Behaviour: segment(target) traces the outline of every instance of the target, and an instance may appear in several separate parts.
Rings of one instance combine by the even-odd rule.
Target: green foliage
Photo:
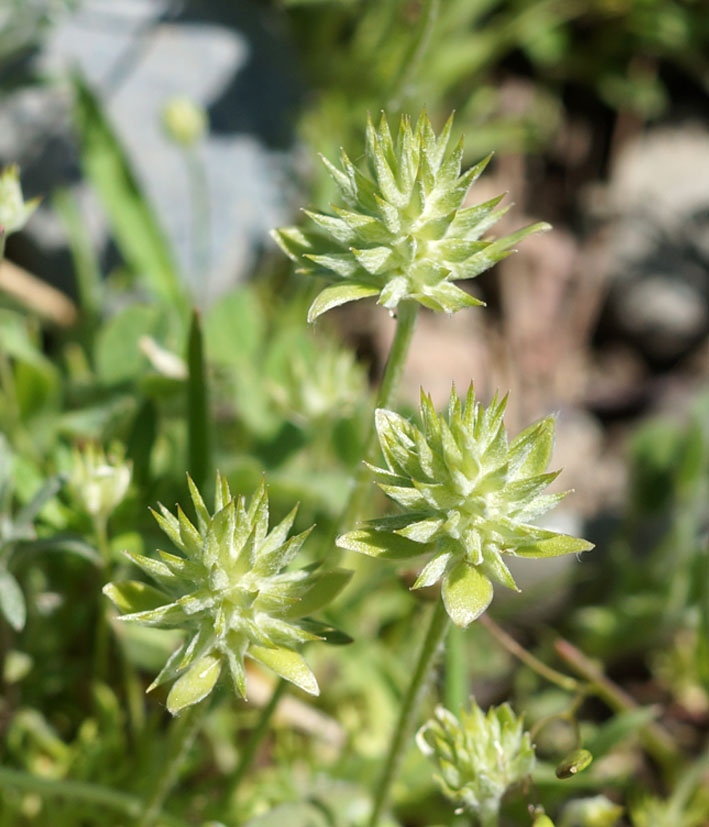
[[[98,192],[119,248],[129,266],[145,280],[146,287],[157,297],[184,309],[185,295],[172,254],[151,208],[144,196],[126,157],[95,96],[81,77],[77,75],[74,79],[74,90],[76,98],[76,122],[82,145],[82,160],[86,176]]]
[[[594,547],[588,542],[536,526],[532,521],[555,506],[565,495],[542,493],[558,474],[545,472],[550,459],[555,421],[550,417],[528,427],[509,444],[502,419],[507,399],[495,400],[485,409],[476,401],[472,385],[463,404],[453,389],[446,417],[437,415],[430,398],[422,392],[420,414],[422,430],[393,411],[377,410],[376,426],[387,469],[373,468],[380,488],[403,509],[403,514],[369,521],[368,527],[352,531],[338,538],[339,546],[369,555],[405,559],[426,553],[434,555],[420,573],[412,588],[427,588],[442,579],[442,596],[451,619],[459,626],[468,626],[487,608],[492,599],[492,579],[513,590],[517,587],[501,555],[509,554],[535,558],[582,552]]]
[[[587,549],[591,544],[540,528],[535,521],[563,495],[545,495],[554,423],[546,417],[508,443],[498,398],[487,408],[452,394],[448,416],[439,416],[424,396],[419,426],[382,404],[375,423],[386,466],[371,470],[400,512],[343,535],[340,545],[382,558],[375,567],[362,555],[348,558],[356,574],[323,566],[338,532],[355,525],[340,518],[373,425],[366,368],[325,324],[315,334],[302,323],[313,295],[274,272],[232,289],[192,321],[172,253],[95,93],[75,79],[77,124],[85,173],[102,201],[125,267],[105,274],[71,196],[48,194],[66,229],[77,275],[79,322],[59,331],[0,297],[0,717],[3,722],[0,824],[123,825],[144,818],[169,769],[180,783],[152,809],[159,824],[281,824],[353,827],[371,822],[375,775],[406,697],[425,610],[401,585],[413,583],[422,602],[432,597],[423,587],[442,580],[445,605],[462,627],[487,607],[494,579],[513,588],[504,555],[545,556]],[[314,87],[298,117],[301,134],[332,159],[339,145],[355,146],[367,112],[418,110],[425,99],[429,115],[391,135],[386,120],[369,127],[365,157],[355,153],[313,180],[307,203],[326,204],[334,187],[341,201],[329,212],[309,212],[309,229],[283,229],[278,239],[303,268],[329,282],[311,308],[312,319],[331,306],[371,295],[402,317],[420,304],[450,312],[478,302],[452,283],[483,271],[538,225],[494,241],[484,236],[503,212],[498,198],[467,207],[468,187],[486,164],[466,165],[494,148],[536,148],[557,134],[567,90],[583,84],[611,106],[650,118],[667,103],[661,84],[668,65],[702,78],[707,27],[695,3],[681,2],[470,0],[293,0],[278,10],[298,41]],[[527,664],[519,668],[479,623],[462,630],[430,692],[432,706],[452,686],[465,698],[473,684],[533,720],[538,759],[525,801],[504,791],[532,769],[531,739],[509,706],[454,717],[440,710],[419,736],[456,804],[486,803],[491,817],[519,827],[611,827],[626,813],[632,825],[704,825],[709,817],[703,723],[709,708],[709,558],[706,545],[709,451],[707,402],[699,399],[686,423],[655,420],[630,440],[630,497],[611,544],[584,564],[573,605],[540,624],[514,607]],[[380,825],[458,825],[460,820],[436,791],[429,763],[403,740],[402,766]],[[148,502],[184,502],[186,468],[208,488],[214,466],[223,468],[213,513],[190,483],[195,519],[161,508],[157,520],[180,551],[151,553],[161,538],[145,507]],[[564,633],[597,659],[578,680],[542,667],[561,656],[556,633]],[[0,61],[38,36],[24,22],[45,12],[19,9],[13,26],[0,31]],[[0,187],[0,213],[9,227],[30,216],[12,168]],[[284,697],[268,722],[269,674],[262,665],[312,694]],[[174,133],[189,144],[204,126],[183,108],[172,112]],[[512,110],[498,80],[516,76],[522,64],[528,88]],[[176,737],[206,696],[212,699],[193,744]],[[161,693],[143,694],[155,674],[170,687],[167,708],[181,716],[173,730]],[[446,114],[455,103],[468,154],[452,142]],[[350,647],[311,647],[307,665],[299,650],[308,641],[346,642],[345,628],[356,640]],[[100,592],[104,586],[127,621],[119,623]],[[222,673],[230,674],[237,696],[219,686]],[[155,582],[129,580],[135,564]],[[250,504],[230,493],[258,488]],[[672,760],[651,747],[658,733]],[[254,737],[256,762],[243,770]],[[628,42],[643,59],[629,60]],[[258,485],[266,468],[270,490]]]
[[[414,128],[408,118],[402,118],[395,142],[384,114],[377,129],[368,121],[366,153],[370,178],[359,171],[343,151],[340,171],[325,160],[346,207],[334,207],[335,215],[307,212],[308,217],[319,227],[316,233],[288,227],[272,234],[285,253],[299,265],[299,273],[324,277],[335,282],[316,297],[307,315],[310,322],[335,306],[377,295],[377,302],[393,312],[401,301],[412,300],[430,308],[452,313],[465,307],[477,306],[482,303],[452,282],[477,276],[514,251],[512,247],[529,233],[550,228],[545,223],[536,224],[494,241],[481,238],[507,210],[497,209],[501,196],[480,205],[462,208],[469,189],[482,172],[490,158],[484,160],[461,175],[462,142],[450,148],[451,118],[438,137],[423,112]]]

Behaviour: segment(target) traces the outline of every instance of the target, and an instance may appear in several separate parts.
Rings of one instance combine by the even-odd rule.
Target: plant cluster
[[[709,812],[704,780],[709,762],[699,743],[680,747],[652,707],[640,707],[570,640],[527,650],[489,616],[497,583],[517,592],[513,561],[586,552],[593,544],[539,523],[569,492],[547,491],[559,472],[550,472],[556,418],[547,416],[509,439],[504,421],[506,397],[482,403],[471,386],[463,399],[453,388],[444,414],[422,390],[418,422],[402,414],[396,394],[418,314],[479,306],[482,302],[455,284],[488,270],[542,223],[496,238],[489,234],[502,213],[499,197],[468,207],[468,193],[487,161],[465,170],[462,145],[451,142],[452,120],[437,133],[425,113],[392,135],[386,118],[367,126],[364,166],[343,155],[340,169],[325,162],[342,199],[328,212],[308,211],[309,229],[289,226],[274,235],[302,272],[327,282],[316,297],[299,285],[280,303],[264,299],[265,287],[241,286],[201,316],[195,313],[156,224],[94,95],[76,80],[77,116],[87,174],[105,200],[126,263],[151,301],[122,302],[122,278],[102,279],[95,261],[78,256],[80,321],[49,344],[49,359],[34,315],[8,301],[0,315],[0,577],[5,731],[0,778],[0,823],[77,824],[279,824],[342,827],[454,822],[460,806],[481,824],[611,826],[628,812],[634,827],[657,822],[699,825]],[[648,622],[659,600],[667,601],[661,629],[645,622],[642,634],[682,638],[669,663],[656,642],[651,668],[674,697],[684,688],[706,705],[706,526],[702,510],[709,441],[701,411],[690,434],[674,434],[668,456],[645,434],[636,444],[638,515],[658,496],[655,510],[678,515],[646,568],[630,577],[629,549],[613,550],[610,606],[579,605],[569,620],[576,641],[594,654],[616,653],[632,643],[621,606]],[[344,303],[374,297],[395,319],[395,336],[374,401],[357,360],[328,330],[312,333],[302,323]],[[9,233],[31,215],[13,168],[1,178],[0,210]],[[527,729],[509,701],[484,711],[469,698],[472,679],[485,676],[526,713]],[[186,151],[204,127],[182,101],[164,114]],[[86,250],[86,238],[70,195],[55,202],[75,250]],[[633,776],[650,755],[663,797],[637,797]],[[609,720],[582,719],[591,696],[611,709]],[[430,703],[439,673],[447,707]],[[668,578],[669,546],[685,552]],[[407,592],[393,570],[415,569]],[[524,663],[511,682],[508,654]],[[424,702],[435,711],[422,728]],[[552,656],[575,676],[551,667]]]

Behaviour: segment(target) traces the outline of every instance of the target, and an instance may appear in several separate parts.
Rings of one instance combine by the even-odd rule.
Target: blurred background
[[[426,110],[439,126],[453,108],[470,164],[494,149],[493,168],[470,196],[476,202],[508,190],[515,202],[508,225],[543,219],[554,224],[554,232],[528,241],[521,252],[474,284],[492,310],[442,319],[424,316],[407,374],[410,399],[423,384],[440,403],[447,395],[451,378],[464,387],[472,376],[485,392],[510,388],[519,423],[550,409],[562,410],[560,448],[568,478],[584,480],[577,503],[591,514],[623,497],[624,479],[618,426],[656,409],[684,411],[707,378],[709,318],[709,13],[701,0],[317,0],[176,2],[168,0],[4,0],[0,8],[0,161],[20,163],[26,193],[45,197],[31,224],[8,244],[8,259],[76,300],[78,288],[69,212],[87,236],[103,277],[133,266],[116,206],[106,205],[111,184],[101,180],[101,147],[90,153],[97,109],[121,149],[193,300],[205,309],[231,288],[279,266],[267,230],[294,219],[296,204],[326,206],[334,192],[316,153],[335,159],[341,147],[359,153],[366,113],[384,109],[392,116]],[[368,308],[341,313],[340,327],[374,371],[392,325]],[[165,132],[164,107],[175,97],[187,98],[206,114],[207,132],[187,153]]]
[[[272,227],[299,222],[302,205],[326,209],[335,192],[318,153],[336,162],[341,147],[360,159],[367,113],[428,113],[438,129],[455,109],[454,133],[464,136],[466,166],[494,150],[495,158],[468,198],[475,204],[506,191],[513,202],[500,233],[540,219],[553,223],[554,231],[525,240],[518,253],[468,285],[489,307],[442,318],[422,310],[405,375],[401,407],[412,411],[421,385],[443,406],[453,380],[462,392],[473,378],[481,398],[510,389],[509,431],[551,411],[559,412],[555,465],[573,494],[560,511],[560,529],[590,537],[599,547],[563,583],[546,615],[645,703],[666,703],[667,724],[691,753],[698,751],[709,725],[709,570],[707,566],[709,431],[709,8],[703,0],[31,0],[0,0],[0,164],[19,163],[25,195],[44,199],[24,230],[10,238],[0,273],[0,345],[12,358],[20,391],[12,410],[0,408],[0,424],[18,453],[18,500],[28,500],[38,480],[67,466],[67,444],[88,438],[122,441],[134,465],[134,483],[116,531],[115,547],[153,549],[157,540],[144,505],[184,495],[186,317],[175,308],[195,305],[202,311],[215,428],[211,436],[215,459],[240,491],[253,487],[266,467],[276,511],[299,498],[303,526],[316,519],[325,532],[340,512],[371,414],[367,382],[378,377],[394,328],[386,313],[366,302],[338,310],[309,330],[304,315],[317,286],[296,275],[267,234]],[[336,733],[324,748],[337,751],[350,738],[341,776],[369,779],[407,672],[385,647],[400,644],[413,610],[407,589],[385,585],[386,601],[356,592],[331,617],[361,640],[335,669],[332,693],[322,702]],[[63,709],[64,719],[46,714],[66,743],[86,711],[76,699],[77,674],[50,668],[89,646],[64,594],[84,593],[76,572],[55,568],[56,581],[26,568],[28,593],[56,597],[37,601],[37,616],[55,616],[67,637],[39,646],[42,625],[30,625],[25,651],[52,651],[45,680],[23,689],[26,704]],[[510,678],[510,660],[490,655],[484,669],[471,658],[469,679],[484,677],[480,702],[513,694],[529,702],[530,721],[556,707],[531,698],[538,685]],[[234,766],[232,735],[254,722],[248,714],[209,732],[216,765]],[[274,770],[244,813],[299,792],[298,780]],[[43,515],[46,531],[82,529],[66,500]],[[106,745],[105,768],[68,762],[57,774],[106,781],[112,758]],[[129,641],[131,656],[147,673],[159,659],[144,641]],[[28,722],[18,722],[9,761],[26,764]],[[302,757],[304,736],[285,733],[275,743],[280,756]],[[417,764],[408,777],[414,791],[400,805],[416,821]],[[629,777],[639,769],[635,758],[611,771]],[[41,761],[62,763],[39,745]],[[470,646],[485,648],[475,628]],[[543,628],[535,642],[548,654]],[[540,592],[524,591],[538,608]]]

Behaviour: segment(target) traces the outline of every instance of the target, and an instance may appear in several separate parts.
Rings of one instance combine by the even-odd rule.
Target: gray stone
[[[629,142],[616,159],[609,184],[594,196],[594,210],[606,224],[604,259],[608,262],[610,289],[604,316],[606,330],[633,343],[651,363],[670,365],[691,351],[709,332],[709,130],[699,125],[689,124],[679,127],[655,129]]]
[[[100,100],[175,251],[179,265],[199,304],[209,302],[248,273],[271,227],[287,221],[288,164],[290,160],[288,115],[298,91],[286,41],[276,32],[269,10],[252,1],[229,4],[206,1],[175,4],[164,0],[87,0],[52,29],[35,63],[40,72],[57,79],[57,85],[26,88],[10,96],[0,108],[0,158],[21,162],[27,192],[50,192],[56,185],[79,185],[80,177],[75,146],[71,136],[70,101],[64,79],[67,71],[77,66]],[[161,127],[161,111],[168,98],[186,94],[209,112],[212,129],[197,152],[207,184],[209,232],[206,246],[207,272],[195,272],[196,260],[192,242],[193,194],[183,153],[166,138]],[[29,225],[28,232],[38,247],[51,258],[62,235],[55,216],[45,206],[44,214]]]

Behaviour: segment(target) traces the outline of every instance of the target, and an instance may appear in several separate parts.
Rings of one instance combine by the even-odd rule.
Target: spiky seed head
[[[542,493],[559,472],[546,473],[553,445],[554,418],[550,416],[528,427],[509,443],[503,421],[506,400],[495,397],[487,409],[476,401],[472,384],[463,403],[452,389],[447,416],[437,414],[430,398],[422,390],[420,410],[421,428],[392,411],[380,409],[376,412],[376,428],[387,468],[372,467],[381,490],[401,507],[401,514],[368,521],[366,527],[346,533],[336,540],[340,547],[374,556],[404,559],[427,553],[432,555],[411,588],[424,588],[442,580],[442,596],[450,618],[459,626],[467,626],[487,608],[493,596],[492,579],[512,589],[518,589],[502,557],[507,554],[529,557],[547,557],[592,549],[592,543],[536,526],[533,521],[556,505],[568,493],[546,494]]]
[[[413,127],[409,117],[402,117],[396,139],[392,135],[384,112],[377,128],[368,120],[366,138],[367,172],[360,171],[343,150],[339,168],[323,159],[339,191],[342,203],[332,206],[332,213],[305,211],[316,230],[291,227],[273,231],[273,237],[286,254],[300,266],[298,272],[323,277],[331,283],[316,297],[309,311],[309,322],[337,305],[376,295],[378,303],[393,311],[401,301],[415,301],[431,309],[450,313],[483,303],[455,285],[455,281],[474,278],[514,251],[514,246],[529,233],[550,228],[546,223],[535,224],[495,240],[484,235],[508,209],[498,207],[503,195],[474,206],[462,207],[470,187],[481,174],[491,155],[461,174],[463,143],[451,144],[452,115],[438,136],[424,112]]]
[[[103,591],[123,613],[122,620],[150,626],[187,630],[189,639],[173,653],[149,689],[175,679],[166,703],[173,714],[207,697],[225,667],[230,672],[236,694],[246,698],[247,688],[244,658],[248,656],[309,693],[318,694],[318,682],[298,650],[303,643],[321,638],[327,627],[305,617],[330,602],[347,582],[351,573],[343,570],[316,571],[312,567],[292,570],[287,568],[311,530],[289,537],[297,507],[269,532],[269,508],[267,491],[263,481],[248,505],[243,497],[233,498],[226,478],[218,475],[214,511],[210,514],[195,484],[188,478],[197,524],[193,524],[178,505],[176,515],[161,505],[158,512],[153,512],[158,524],[182,554],[158,551],[158,558],[126,552],[127,556],[159,585],[157,589],[138,581],[108,584]]]
[[[460,719],[443,707],[438,706],[433,717],[417,733],[416,740],[420,751],[433,762],[437,771],[435,778],[445,795],[456,805],[479,817],[486,825],[497,814],[501,800],[506,790],[529,775],[535,767],[535,756],[529,733],[524,731],[522,720],[515,715],[509,704],[493,707],[485,714],[473,699],[470,710],[461,710]]]

